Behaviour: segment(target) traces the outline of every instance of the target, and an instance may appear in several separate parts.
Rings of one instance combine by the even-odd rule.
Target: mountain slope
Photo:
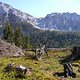
[[[53,14],[48,14],[45,18],[41,18],[39,19],[38,17],[37,22],[37,26],[38,26],[43,29],[52,30],[66,31],[80,31],[80,15],[79,15],[75,13],[51,13]]]
[[[0,14],[3,18],[3,14],[5,18],[8,22],[8,19],[10,22],[10,16],[14,17],[14,16],[18,18],[17,20],[25,21],[29,22],[34,23],[35,19],[34,17],[26,13],[22,12],[21,11],[14,8],[7,4],[0,2]]]
[[[3,26],[2,26],[4,22],[5,24],[9,22],[10,23],[14,26],[19,26],[21,27],[23,32],[26,33],[28,31],[27,28],[31,28],[32,30],[36,28],[44,30],[51,30],[66,31],[80,31],[80,25],[79,27],[80,23],[80,15],[79,15],[75,13],[52,13],[47,15],[46,17],[42,18],[36,18],[26,13],[22,12],[21,11],[14,8],[7,4],[0,2],[0,28],[1,30]],[[2,33],[2,29],[0,32],[1,33]],[[32,32],[31,30],[30,32]]]
[[[29,33],[27,32],[31,32],[31,29],[33,32],[35,28],[36,30],[35,26],[36,28],[35,24],[35,20],[37,20],[32,16],[26,13],[22,12],[21,11],[14,8],[7,4],[0,2],[0,33],[1,35],[4,27],[4,24],[11,23],[11,24],[14,28],[19,27],[20,27],[24,34]]]

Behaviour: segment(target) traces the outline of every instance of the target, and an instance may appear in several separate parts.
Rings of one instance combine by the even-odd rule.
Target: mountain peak
[[[8,8],[12,8],[10,5],[2,2],[0,2],[0,6]]]
[[[37,28],[41,29],[45,30],[43,29],[48,30],[53,30],[68,31],[80,31],[80,26],[79,28],[80,22],[80,15],[79,15],[75,13],[68,13],[70,12],[64,13],[52,13],[47,15],[46,17],[42,18],[36,18],[32,16],[31,15],[16,9],[9,5],[4,3],[0,2],[0,25],[2,25],[3,21],[6,22],[8,21],[14,25],[14,23],[28,22],[30,24]]]
[[[47,28],[49,30],[54,30],[67,31],[80,31],[80,26],[79,28],[80,22],[80,15],[79,15],[76,13],[72,13],[66,12],[68,13],[53,13],[49,14],[45,17],[41,19],[38,19],[37,22],[38,22],[37,25],[38,26],[42,29],[46,29]]]
[[[0,2],[0,12],[2,15],[1,16],[4,14],[6,18],[7,17],[8,20],[9,20],[8,18],[10,18],[14,16],[15,18],[18,18],[18,20],[20,20],[20,21],[25,21],[28,22],[32,24],[33,23],[34,24],[35,23],[35,18],[32,16],[17,9],[16,9],[11,6],[7,4]],[[12,16],[12,15],[14,15]],[[11,15],[11,16],[10,15]],[[16,21],[16,20],[15,20]]]
[[[8,13],[10,9],[13,9],[10,5],[0,2],[0,13],[6,13],[4,12]]]

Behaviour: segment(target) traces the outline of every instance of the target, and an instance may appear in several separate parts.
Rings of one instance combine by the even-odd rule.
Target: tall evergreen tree
[[[26,49],[30,49],[31,48],[30,39],[30,35],[28,33],[25,38],[25,43],[24,48]]]
[[[13,42],[14,40],[14,32],[13,28],[9,23],[6,27],[5,25],[5,28],[3,32],[3,39],[4,39],[9,42]]]
[[[14,34],[15,34],[14,41],[16,46],[21,47],[22,49],[23,45],[23,35],[20,28],[18,27],[17,27]]]

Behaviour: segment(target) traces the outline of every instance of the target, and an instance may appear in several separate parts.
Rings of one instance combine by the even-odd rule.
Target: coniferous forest
[[[40,42],[42,44],[47,44],[45,45],[49,48],[55,48],[53,47],[58,48],[69,48],[77,45],[78,47],[80,44],[80,32],[68,32],[54,31],[50,31],[48,30],[46,31],[32,28],[31,26],[29,30],[29,26],[28,28],[28,32],[26,32],[25,36],[23,31],[20,27],[16,27],[14,31],[14,29],[12,25],[10,24],[7,25],[6,26],[3,31],[3,36],[1,37],[9,42],[12,42],[16,44],[16,46],[23,48],[36,48]]]

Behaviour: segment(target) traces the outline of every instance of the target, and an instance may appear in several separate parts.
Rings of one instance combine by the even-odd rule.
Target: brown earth
[[[0,39],[0,57],[2,56],[6,56],[9,57],[7,56],[13,57],[17,57],[25,55],[24,54],[23,50],[20,48],[17,47],[17,45],[16,47],[14,43],[9,43]]]

